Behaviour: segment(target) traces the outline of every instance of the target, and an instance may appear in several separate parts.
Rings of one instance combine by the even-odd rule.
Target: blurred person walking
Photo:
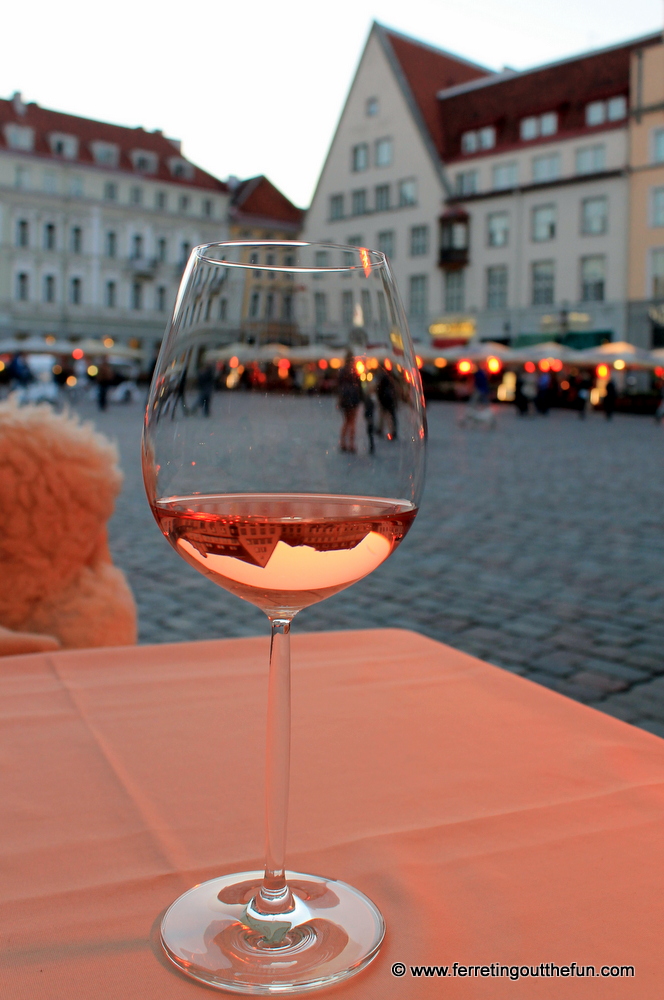
[[[537,390],[535,398],[535,407],[538,413],[542,415],[547,415],[550,407],[551,387],[551,377],[549,372],[541,372],[537,381]]]
[[[105,359],[100,366],[96,377],[97,387],[97,397],[98,409],[105,412],[107,408],[107,400],[108,392],[114,381],[114,374],[111,366]]]
[[[337,388],[338,394],[338,407],[342,413],[342,425],[340,437],[340,451],[345,452],[356,453],[355,438],[357,417],[359,406],[362,401],[361,382],[355,366],[353,354],[349,351],[346,356],[344,365],[339,372]]]
[[[199,395],[193,410],[194,414],[200,407],[205,417],[209,417],[210,413],[210,401],[214,391],[215,381],[215,371],[214,366],[210,364],[205,364],[199,371],[197,375],[197,383]]]
[[[382,433],[385,418],[387,417],[389,421],[389,429],[386,434],[388,441],[393,441],[397,439],[397,419],[396,415],[397,403],[397,399],[394,384],[388,372],[383,368],[378,381],[376,392],[380,410],[379,433]]]
[[[369,446],[369,453],[373,455],[375,450],[374,433],[374,420],[375,404],[372,392],[370,388],[365,388],[364,397],[364,416]]]
[[[529,400],[524,391],[524,380],[520,371],[516,374],[514,402],[520,416],[522,417],[528,414],[529,406]]]
[[[587,405],[590,397],[591,381],[586,375],[580,381],[577,397],[577,407],[579,419],[585,419]]]
[[[617,393],[616,385],[612,378],[606,383],[606,392],[603,401],[603,407],[605,414],[607,420],[611,420],[616,407]]]

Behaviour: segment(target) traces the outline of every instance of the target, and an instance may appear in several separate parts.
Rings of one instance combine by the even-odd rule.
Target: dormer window
[[[603,124],[607,121],[618,121],[624,119],[627,114],[627,100],[625,96],[621,95],[605,100],[592,102],[586,105],[585,113],[586,125],[591,126],[595,126]]]
[[[194,170],[192,165],[182,158],[176,157],[171,157],[168,162],[169,169],[172,176],[179,179],[192,179],[193,177]]]
[[[61,133],[52,133],[49,137],[49,142],[52,154],[67,159],[76,159],[78,155],[78,137]]]
[[[487,126],[481,129],[470,131],[463,133],[461,139],[461,149],[464,154],[469,154],[495,147],[496,141],[496,131],[494,126]]]
[[[91,151],[96,164],[111,168],[117,168],[119,161],[119,148],[115,144],[102,141],[95,141],[90,144]]]
[[[522,140],[527,141],[556,134],[558,130],[558,117],[557,113],[552,111],[536,116],[532,116],[522,119],[520,125],[520,136]]]
[[[12,149],[29,152],[33,150],[34,144],[34,133],[33,129],[26,126],[21,126],[11,123],[4,126],[4,133],[7,146]]]
[[[158,166],[158,158],[156,154],[150,151],[138,150],[133,150],[130,155],[134,169],[138,172],[146,174],[153,174],[157,172]]]

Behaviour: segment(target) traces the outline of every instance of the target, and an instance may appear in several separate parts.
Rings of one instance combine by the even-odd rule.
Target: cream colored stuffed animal
[[[70,648],[132,644],[136,642],[136,606],[124,574],[111,563],[106,526],[123,481],[115,445],[70,414],[55,414],[47,404],[19,407],[13,398],[0,403],[0,595],[0,654],[35,651],[61,646]]]

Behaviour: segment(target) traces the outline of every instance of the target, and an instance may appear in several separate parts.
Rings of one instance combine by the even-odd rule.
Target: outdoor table
[[[288,867],[347,881],[371,896],[385,915],[388,933],[379,956],[367,970],[327,992],[351,1000],[406,1000],[411,997],[480,998],[662,998],[664,741],[502,670],[410,631],[378,630],[293,636],[293,735]],[[268,639],[254,638],[143,647],[94,649],[0,659],[0,872],[0,996],[9,1000],[195,1000],[211,992],[181,975],[159,952],[157,926],[165,908],[188,886],[222,873],[261,867],[263,841],[263,767]],[[597,977],[570,980],[552,973],[526,983],[481,973],[481,967],[557,965],[561,967],[595,965]],[[411,965],[450,965],[446,980],[413,976]],[[600,967],[634,966],[635,978],[600,978]],[[480,970],[452,979],[453,962]],[[408,967],[402,978],[391,973],[394,962]]]

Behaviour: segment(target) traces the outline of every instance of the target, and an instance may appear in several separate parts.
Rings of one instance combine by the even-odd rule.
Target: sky
[[[496,70],[506,65],[520,69],[660,30],[664,21],[663,0],[558,0],[548,4],[522,0],[255,0],[113,0],[112,4],[79,0],[34,0],[27,6],[13,2],[3,10],[3,51],[0,63],[0,96],[7,98],[18,89],[26,100],[81,116],[162,131],[182,140],[184,155],[218,177],[266,175],[297,205],[308,206],[373,20]]]

